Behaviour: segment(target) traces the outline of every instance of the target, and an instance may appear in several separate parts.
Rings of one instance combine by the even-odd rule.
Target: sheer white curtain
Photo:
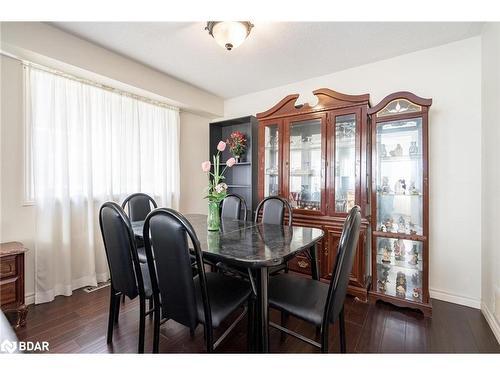
[[[28,125],[31,136],[31,145],[33,186],[36,209],[36,280],[35,303],[48,302],[58,295],[71,295],[72,290],[108,279],[109,275],[99,226],[98,211],[101,204],[108,200],[121,202],[126,195],[135,192],[145,192],[153,196],[160,206],[177,208],[179,195],[179,114],[177,110],[155,105],[44,71],[28,67],[26,74]]]

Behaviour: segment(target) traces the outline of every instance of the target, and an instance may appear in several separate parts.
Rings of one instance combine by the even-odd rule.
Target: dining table
[[[264,353],[269,352],[269,321],[268,288],[270,272],[274,267],[282,265],[300,253],[305,253],[311,262],[312,279],[319,280],[317,245],[325,234],[321,229],[299,226],[277,225],[230,219],[221,218],[221,226],[219,231],[207,231],[207,215],[197,214],[184,215],[193,227],[199,240],[203,256],[222,263],[230,267],[233,266],[250,270],[249,274],[252,280],[252,286],[256,295],[255,322],[256,331],[252,334],[255,338],[256,351]],[[131,224],[136,237],[142,238],[144,221],[136,221]]]

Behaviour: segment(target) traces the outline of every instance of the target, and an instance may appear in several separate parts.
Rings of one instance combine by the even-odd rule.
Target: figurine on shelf
[[[408,230],[410,235],[416,235],[417,233],[416,228],[415,230],[416,226],[415,223],[414,223],[411,221],[409,221]]]
[[[418,264],[418,253],[417,246],[418,245],[414,244],[411,251],[411,258],[408,263],[415,266]]]
[[[391,250],[390,240],[386,238],[384,238],[380,240],[379,244],[379,248],[382,249],[382,262],[385,263],[390,263],[391,261],[391,256],[392,248]]]
[[[390,155],[393,157],[401,157],[403,154],[403,149],[401,145],[399,144],[397,144],[396,148],[394,150],[390,151]]]
[[[399,261],[404,261],[405,259],[405,245],[403,240],[401,239],[399,239],[394,242],[394,249],[395,259]]]
[[[389,180],[387,176],[383,176],[382,179],[382,184],[380,188],[380,193],[385,194],[389,194],[391,191],[389,184]]]
[[[398,232],[400,233],[404,233],[405,231],[406,223],[405,219],[401,214],[398,220]]]
[[[380,154],[382,158],[387,158],[387,151],[386,146],[385,144],[381,144],[381,149]]]
[[[413,298],[417,299],[421,299],[420,298],[422,292],[421,288],[414,288],[413,291]]]
[[[397,273],[396,282],[396,295],[400,297],[405,297],[407,288],[406,275],[402,272],[401,271]]]
[[[384,263],[390,263],[391,261],[391,254],[390,250],[386,249],[383,250],[382,261]]]
[[[389,281],[387,280],[378,280],[378,285],[379,291],[386,292],[387,290],[387,283],[389,283]]]
[[[381,265],[380,276],[381,277],[377,280],[378,286],[380,291],[385,292],[387,289],[387,284],[390,283],[388,279],[389,274],[390,266],[385,265]]]
[[[415,272],[411,277],[412,283],[415,285],[417,285],[421,283],[421,277],[419,272]]]
[[[381,224],[380,227],[380,231],[383,232],[387,232],[387,227],[383,224]]]
[[[409,193],[412,195],[418,195],[419,193],[419,192],[416,187],[414,181],[411,181],[410,184],[409,189]]]
[[[416,143],[416,141],[412,141],[410,146],[409,149],[409,154],[410,156],[414,156],[418,154],[418,147]]]
[[[392,218],[386,218],[383,222],[381,227],[381,231],[388,232],[389,232],[393,231],[393,227],[394,223]],[[384,226],[386,230],[383,230],[383,228]]]
[[[400,195],[404,195],[406,192],[406,184],[405,179],[399,179],[395,184],[395,189],[394,187],[395,194]]]

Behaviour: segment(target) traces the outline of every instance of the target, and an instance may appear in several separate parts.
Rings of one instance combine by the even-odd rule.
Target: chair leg
[[[287,327],[287,325],[289,318],[289,314],[283,311],[281,313],[281,326],[285,328]],[[287,336],[285,332],[281,331],[280,337],[280,341],[283,342],[285,341],[286,337]]]
[[[252,353],[254,350],[255,335],[254,328],[255,330],[254,324],[254,320],[255,318],[254,313],[255,307],[255,303],[252,297],[250,297],[248,302],[247,323],[247,349],[249,353]]]
[[[113,288],[110,288],[110,303],[109,312],[108,325],[107,338],[107,342],[109,345],[112,341],[113,332],[115,316],[115,309],[116,305],[115,300],[116,302],[115,292]]]
[[[121,294],[119,294],[114,297],[115,305],[115,311],[114,322],[117,323],[118,323],[119,319],[120,303],[120,300]]]
[[[345,353],[347,352],[346,347],[346,337],[345,326],[344,311],[344,307],[340,312],[339,317],[340,345],[341,353]]]
[[[141,297],[140,298],[140,311],[139,332],[139,336],[138,353],[144,353],[144,346],[145,326],[145,298]]]
[[[328,353],[328,339],[329,329],[329,325],[327,322],[321,329],[321,352],[324,353]]]
[[[212,353],[214,351],[213,344],[213,334],[212,330],[208,328],[206,324],[205,323],[204,327],[206,342],[206,349],[208,353]]]
[[[154,327],[153,348],[153,353],[159,353],[159,346],[160,326],[160,319],[161,321],[160,312],[160,308],[159,306],[155,306],[154,313],[153,312],[154,318]]]

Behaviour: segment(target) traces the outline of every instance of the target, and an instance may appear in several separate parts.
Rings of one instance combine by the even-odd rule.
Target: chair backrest
[[[205,320],[211,327],[211,316],[206,283],[206,278],[199,241],[193,228],[189,222],[183,215],[172,209],[161,208],[152,211],[147,217],[144,224],[144,236],[145,250],[152,283],[153,296],[156,304],[161,299],[163,317],[174,320],[179,323],[194,329],[197,324],[197,306],[193,274],[189,252],[188,236],[193,245],[195,254],[205,312]]]
[[[126,295],[131,299],[144,292],[144,287],[141,269],[139,263],[133,231],[129,219],[121,207],[117,204],[113,202],[106,202],[101,207],[99,213],[99,221],[109,268],[111,276],[111,284],[113,289]]]
[[[121,207],[125,210],[128,204],[128,215],[131,221],[141,221],[145,220],[146,216],[151,212],[151,203],[154,208],[157,208],[157,204],[154,199],[150,196],[144,193],[135,193],[130,195],[124,200]]]
[[[265,224],[270,224],[283,225],[285,216],[285,208],[288,213],[288,225],[292,227],[293,216],[293,212],[291,207],[289,203],[284,199],[280,197],[275,196],[271,196],[266,198],[261,201],[257,207],[255,214],[255,222],[258,222],[258,219],[261,208],[262,210],[262,215],[261,222]]]
[[[330,283],[323,319],[324,322],[330,321],[332,323],[336,321],[343,307],[348,285],[350,273],[352,268],[358,242],[361,220],[360,210],[359,206],[354,206],[349,213],[344,223],[343,230],[339,242],[336,260],[334,266]]]
[[[247,217],[247,206],[244,198],[237,194],[228,194],[221,203],[221,217],[229,219],[241,220],[246,221]],[[243,215],[240,214],[243,207]]]

